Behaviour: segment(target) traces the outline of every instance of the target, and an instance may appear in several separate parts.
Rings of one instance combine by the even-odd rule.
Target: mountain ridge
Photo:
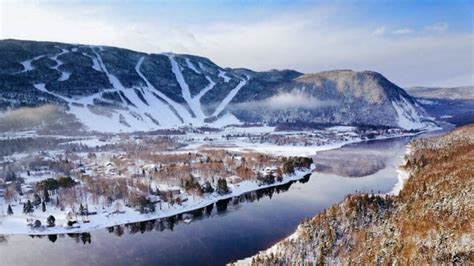
[[[67,113],[74,114],[89,130],[122,132],[143,131],[164,128],[176,128],[182,126],[206,126],[221,127],[226,125],[250,122],[277,124],[282,123],[294,123],[365,124],[377,126],[400,127],[406,129],[420,129],[429,126],[423,109],[402,89],[389,81],[379,73],[371,71],[356,72],[347,70],[336,70],[310,74],[304,74],[290,69],[259,72],[243,68],[222,68],[207,58],[198,56],[169,53],[149,54],[116,47],[87,45],[77,45],[53,42],[22,41],[9,39],[0,41],[0,55],[5,59],[0,66],[0,110],[13,109],[25,106],[32,107],[50,104],[62,106]],[[318,81],[308,82],[316,77]]]

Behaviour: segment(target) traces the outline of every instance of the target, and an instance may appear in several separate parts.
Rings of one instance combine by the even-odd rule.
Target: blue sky
[[[0,3],[1,21],[0,38],[9,38],[56,41],[117,46],[153,53],[164,52],[187,53],[205,56],[225,67],[246,67],[258,70],[290,68],[309,73],[334,69],[375,70],[401,86],[425,85],[430,86],[448,86],[473,85],[474,61],[474,1],[266,1],[13,1],[7,1]]]

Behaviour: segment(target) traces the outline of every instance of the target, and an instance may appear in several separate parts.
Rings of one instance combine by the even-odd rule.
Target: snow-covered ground
[[[294,175],[283,176],[283,181],[268,185],[260,185],[255,181],[244,181],[234,185],[230,184],[231,193],[224,195],[219,195],[215,193],[201,197],[194,197],[188,194],[188,200],[179,205],[169,206],[163,203],[161,211],[158,207],[155,213],[142,214],[135,210],[122,205],[120,209],[120,213],[114,213],[117,207],[114,205],[108,208],[103,209],[92,204],[88,204],[88,208],[90,212],[97,211],[97,214],[88,216],[88,223],[83,222],[80,216],[77,217],[78,224],[76,224],[72,227],[67,227],[67,210],[62,211],[55,207],[47,206],[47,212],[42,212],[41,207],[37,209],[32,213],[28,215],[23,214],[22,204],[11,205],[13,210],[14,215],[3,215],[0,219],[0,234],[19,234],[40,235],[70,233],[88,232],[112,226],[155,219],[163,218],[190,211],[202,208],[221,200],[238,196],[248,192],[284,184],[301,179],[312,170],[306,171],[296,171]],[[35,220],[39,220],[42,224],[46,224],[46,220],[49,215],[53,215],[56,219],[56,227],[43,227],[34,229],[27,225],[27,219]],[[2,200],[0,204],[4,214],[8,205]]]
[[[398,123],[400,127],[408,130],[417,129],[422,129],[430,126],[422,122],[422,117],[419,116],[419,111],[415,110],[413,105],[408,102],[405,98],[401,97],[401,101],[395,102],[393,100],[392,105],[396,112],[398,117]]]
[[[185,150],[194,150],[202,148],[215,148],[224,149],[230,151],[240,152],[251,151],[283,156],[310,156],[322,151],[336,149],[348,144],[366,141],[369,139],[363,139],[352,131],[346,131],[348,130],[345,126],[343,130],[347,135],[348,137],[343,141],[328,140],[326,144],[320,145],[281,145],[270,143],[249,143],[243,139],[231,140],[215,140],[211,143],[207,143],[202,139],[207,138],[212,138],[213,134],[207,135],[192,135],[188,138],[195,141],[182,149]],[[227,132],[233,132],[237,134],[244,134],[261,130],[261,132],[271,132],[272,127],[248,128],[230,127]],[[369,140],[380,140],[398,137],[417,135],[427,131],[423,131],[414,133],[408,132],[395,135],[379,135]],[[279,132],[275,134],[288,134],[288,132]],[[225,135],[223,133],[219,133],[221,135]],[[213,135],[217,138],[217,135]]]
[[[14,215],[6,216],[7,204],[1,199],[0,204],[0,213],[5,214],[0,219],[0,234],[46,234],[90,231],[119,224],[135,222],[165,217],[204,207],[219,200],[239,195],[243,193],[263,188],[268,186],[259,186],[257,182],[246,181],[231,186],[232,193],[224,196],[208,195],[202,198],[186,195],[188,199],[182,206],[177,205],[173,207],[163,204],[162,209],[153,214],[142,214],[122,204],[120,210],[126,212],[122,214],[111,214],[116,208],[115,203],[110,207],[103,207],[86,200],[90,212],[96,211],[98,215],[90,215],[88,223],[83,223],[79,217],[79,228],[69,228],[61,226],[66,222],[66,212],[58,209],[54,206],[47,206],[47,212],[43,213],[40,208],[33,213],[27,216],[23,214],[22,205],[17,202],[12,205]],[[301,132],[275,132],[273,127],[264,126],[260,127],[227,127],[222,132],[190,133],[174,136],[181,143],[191,143],[179,150],[170,152],[187,152],[202,149],[225,149],[230,151],[241,152],[253,151],[275,155],[294,156],[309,156],[324,150],[336,149],[350,143],[354,143],[366,140],[347,127],[329,128],[329,136],[343,136],[342,141],[332,140],[323,145],[280,145],[269,143],[250,143],[245,137],[228,140],[221,137],[227,134],[259,135],[274,134],[280,134],[285,137],[292,135],[300,136]],[[71,138],[67,143],[80,143],[92,147],[121,142],[120,136],[103,139],[96,137]],[[40,220],[44,225],[48,215],[54,215],[57,220],[56,227],[37,229],[31,229],[27,224],[26,218]],[[302,178],[307,172],[300,172],[293,176],[286,176],[282,183],[275,183],[270,186],[278,185]],[[378,135],[374,139],[384,139],[401,136],[402,135]],[[406,177],[400,175],[400,189]],[[206,142],[206,138],[215,139],[215,141]],[[419,133],[405,133],[405,136]],[[17,160],[21,154],[16,154]],[[24,136],[31,136],[29,132]]]

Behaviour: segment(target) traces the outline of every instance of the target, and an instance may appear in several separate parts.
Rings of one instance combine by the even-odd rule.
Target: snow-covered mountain
[[[291,70],[277,70],[258,72],[246,69],[222,68],[206,58],[190,55],[166,54],[148,54],[119,48],[58,43],[9,40],[1,40],[0,48],[0,110],[14,110],[20,107],[35,107],[47,104],[58,106],[76,117],[87,129],[106,132],[118,132],[143,131],[184,126],[204,126],[219,127],[246,122],[285,123],[290,124],[313,123],[401,127],[407,129],[419,129],[427,126],[424,111],[406,92],[376,72],[331,71],[308,75]]]
[[[457,100],[463,100],[474,101],[474,86],[463,86],[461,87],[452,87],[448,88],[446,87],[442,88],[438,87],[416,87],[404,88],[411,96],[419,98],[430,99],[434,99]]]

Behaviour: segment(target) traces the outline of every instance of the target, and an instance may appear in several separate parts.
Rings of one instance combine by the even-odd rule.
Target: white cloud
[[[297,108],[312,109],[317,109],[335,105],[335,102],[331,101],[322,101],[306,92],[298,90],[294,90],[290,92],[281,92],[267,99],[260,101],[254,101],[234,104],[230,107],[237,110],[261,109],[262,108],[272,110],[285,110]]]
[[[374,35],[383,35],[386,31],[386,27],[384,26],[382,26],[377,28],[371,33]]]
[[[401,28],[397,29],[391,32],[394,34],[401,35],[409,34],[413,32],[413,30],[409,28]]]
[[[291,12],[276,16],[270,16],[251,22],[247,20],[219,20],[204,24],[180,23],[159,17],[139,21],[108,16],[108,10],[103,7],[90,8],[85,6],[72,9],[45,8],[41,5],[27,4],[3,5],[1,24],[1,38],[10,38],[44,40],[78,43],[112,45],[147,52],[164,52],[189,53],[208,57],[223,67],[245,67],[257,70],[280,69],[289,68],[308,73],[334,69],[372,70],[380,72],[400,86],[409,86],[431,84],[438,81],[443,82],[454,76],[469,77],[474,71],[472,54],[473,32],[437,34],[432,31],[427,31],[423,34],[407,34],[414,31],[409,28],[398,28],[388,25],[376,28],[369,25],[344,24],[340,22],[340,10],[322,7]],[[466,78],[457,85],[470,85],[471,79]],[[442,29],[442,25],[435,28]]]
[[[425,30],[437,32],[441,33],[446,31],[448,28],[448,23],[444,22],[439,22],[432,25],[427,26]]]
[[[300,91],[293,91],[289,93],[280,93],[266,100],[265,105],[268,108],[281,109],[296,108],[315,109],[331,105],[332,103],[322,101],[312,96],[307,93]]]

